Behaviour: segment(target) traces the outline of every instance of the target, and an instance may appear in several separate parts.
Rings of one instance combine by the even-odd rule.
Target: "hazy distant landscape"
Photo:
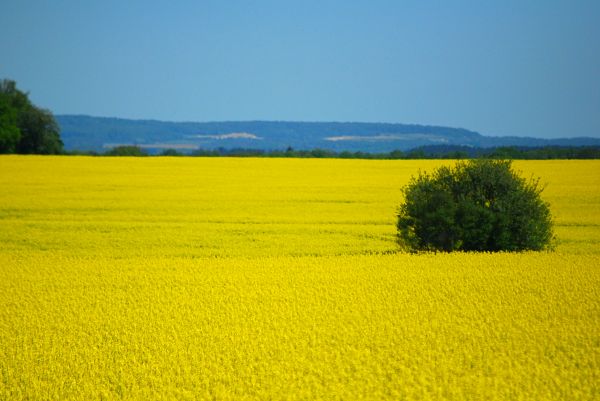
[[[125,145],[135,145],[148,150],[158,152],[165,149],[177,149],[183,152],[199,149],[236,148],[268,150],[281,150],[291,147],[295,149],[327,149],[335,151],[390,152],[394,150],[407,150],[424,146],[447,145],[485,148],[504,146],[525,146],[530,147],[553,146],[600,146],[600,138],[576,137],[557,139],[547,139],[528,137],[502,137],[486,136],[468,129],[439,126],[404,124],[349,122],[245,121],[201,122],[169,122],[153,120],[140,120],[72,115],[57,115],[56,119],[61,129],[61,136],[67,150],[94,151],[101,152],[113,147]]]

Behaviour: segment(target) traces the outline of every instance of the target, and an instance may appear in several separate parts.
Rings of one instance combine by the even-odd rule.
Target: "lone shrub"
[[[148,153],[143,149],[138,146],[130,145],[124,145],[122,146],[117,146],[105,152],[105,156],[148,156]]]
[[[440,167],[431,174],[421,173],[416,177],[412,177],[409,183],[403,190],[406,199],[399,209],[397,225],[399,240],[411,250],[446,251],[508,251],[541,250],[549,247],[553,236],[551,215],[548,204],[539,197],[543,189],[539,184],[539,179],[524,180],[513,170],[510,161],[498,160],[473,160],[465,162],[459,162],[453,167]]]

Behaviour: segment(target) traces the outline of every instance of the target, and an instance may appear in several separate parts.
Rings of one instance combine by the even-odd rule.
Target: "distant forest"
[[[351,159],[463,159],[483,158],[535,160],[560,159],[600,159],[600,146],[584,146],[564,147],[556,146],[534,147],[510,147],[476,148],[464,146],[426,146],[413,149],[408,151],[396,150],[390,152],[372,153],[358,151],[354,152],[346,151],[338,152],[326,149],[296,150],[290,147],[283,151],[278,150],[268,151],[253,149],[232,149],[220,148],[212,150],[197,150],[187,153],[183,153],[175,149],[166,149],[156,154],[150,154],[144,149],[137,146],[119,146],[102,153],[91,151],[87,152],[71,151],[64,154],[77,155],[104,156],[176,156],[199,157],[249,157],[282,158],[328,158]]]

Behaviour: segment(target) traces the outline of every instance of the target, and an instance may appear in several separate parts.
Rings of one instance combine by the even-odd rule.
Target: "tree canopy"
[[[413,250],[446,251],[508,251],[541,250],[549,247],[553,238],[552,219],[548,204],[539,197],[543,189],[536,179],[526,180],[512,170],[510,161],[481,159],[458,163],[453,167],[442,166],[431,174],[421,173],[412,179],[404,189],[405,200],[399,210],[397,226],[400,241]]]
[[[63,143],[60,137],[59,127],[50,111],[36,107],[29,99],[28,94],[17,89],[15,81],[4,79],[0,81],[0,153],[43,154],[55,154],[63,152]]]

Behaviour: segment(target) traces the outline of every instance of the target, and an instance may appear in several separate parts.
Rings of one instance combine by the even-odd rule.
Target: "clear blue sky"
[[[35,103],[58,114],[80,114],[179,121],[258,120],[403,122],[464,127],[489,135],[522,135],[548,137],[600,136],[600,1],[525,1],[341,1],[135,1],[3,0],[0,15],[0,78],[13,78]]]

